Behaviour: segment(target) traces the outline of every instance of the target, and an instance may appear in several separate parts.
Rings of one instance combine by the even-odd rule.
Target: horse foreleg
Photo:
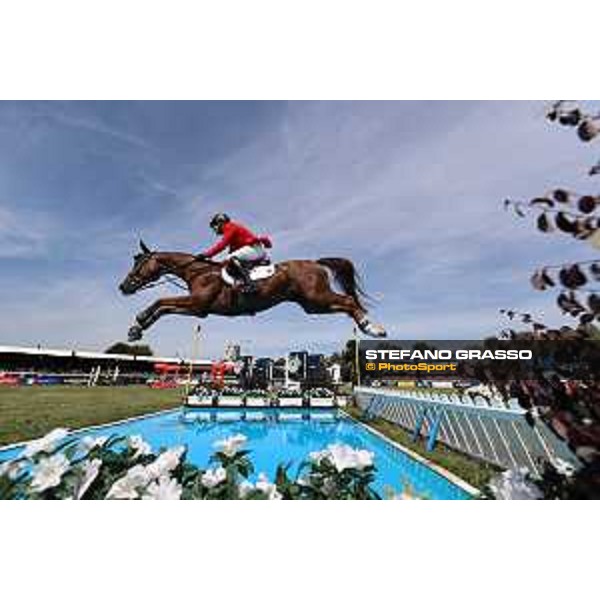
[[[175,297],[159,299],[136,316],[136,321],[130,328],[128,334],[129,341],[136,341],[142,338],[144,331],[148,329],[163,316],[171,314],[202,316],[202,311],[197,298],[190,296],[185,297]]]

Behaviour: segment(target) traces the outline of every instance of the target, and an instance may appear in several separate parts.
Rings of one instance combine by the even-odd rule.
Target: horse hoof
[[[387,333],[384,327],[378,324],[373,323],[365,318],[358,323],[359,327],[363,333],[372,337],[380,338],[387,337]]]
[[[134,325],[129,328],[128,335],[128,341],[130,342],[139,341],[143,336],[143,332],[142,328],[138,325]]]
[[[370,323],[365,326],[365,333],[372,337],[379,338],[383,338],[387,337],[387,333],[384,327],[377,324]]]
[[[372,327],[372,331],[371,336],[379,338],[383,338],[387,337],[387,333],[384,327],[380,325],[373,325]]]

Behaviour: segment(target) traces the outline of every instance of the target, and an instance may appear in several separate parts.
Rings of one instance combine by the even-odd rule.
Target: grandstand
[[[226,367],[222,375],[225,383],[251,388],[290,387],[306,388],[327,386],[340,381],[339,372],[336,378],[328,371],[323,354],[310,354],[306,351],[292,352],[285,356],[277,358],[242,356],[238,346],[228,345],[225,350],[224,359],[220,361],[206,360],[191,360],[178,357],[163,357],[140,355],[105,353],[68,349],[14,346],[0,346],[0,385],[64,384],[83,385],[117,385],[159,383],[174,383],[192,379],[198,384],[200,380],[216,382],[218,367]]]
[[[123,354],[113,354],[65,349],[53,349],[38,347],[0,346],[0,382],[4,380],[19,384],[64,384],[87,385],[104,384],[121,385],[135,383],[146,383],[157,376],[157,365],[167,365],[180,366],[189,373],[190,366],[195,377],[210,372],[213,360],[192,360],[170,357],[143,356]]]

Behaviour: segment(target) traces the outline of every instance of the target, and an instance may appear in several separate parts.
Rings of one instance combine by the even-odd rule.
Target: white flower
[[[169,474],[179,465],[181,457],[185,451],[185,446],[180,446],[161,453],[154,462],[147,466],[137,465],[131,468],[125,476],[115,482],[109,491],[106,497],[108,499],[135,499],[139,497],[139,488],[145,488],[151,483],[163,477],[169,478]]]
[[[100,470],[102,463],[101,459],[93,459],[93,460],[85,462],[83,466],[83,473],[81,478],[76,487],[74,494],[76,499],[81,499],[82,497],[96,478]]]
[[[107,494],[106,499],[134,499],[139,498],[138,489],[145,487],[149,484],[152,478],[145,467],[141,465],[137,465],[128,470],[126,475],[114,483]]]
[[[340,472],[346,469],[354,468],[360,470],[373,464],[373,453],[366,450],[356,450],[347,445],[338,444],[329,446],[329,450],[332,461],[337,471]]]
[[[260,473],[257,482],[254,487],[262,492],[267,496],[269,500],[281,500],[282,496],[277,490],[276,485],[268,481],[267,477],[264,473]]]
[[[128,437],[128,444],[130,448],[136,451],[133,458],[137,458],[144,455],[150,454],[152,450],[150,445],[146,442],[143,439],[140,435],[134,435]]]
[[[323,459],[328,457],[329,455],[328,451],[326,450],[322,450],[318,451],[314,451],[309,454],[309,456],[310,460],[317,464],[319,464]]]
[[[246,480],[242,481],[239,485],[239,494],[241,498],[245,498],[255,489],[254,485],[250,482]]]
[[[567,461],[559,457],[555,457],[552,464],[558,473],[562,475],[567,477],[571,477],[575,473],[576,469],[574,465]]]
[[[234,456],[242,447],[247,439],[243,434],[238,434],[222,440],[220,440],[214,443],[214,447],[217,448],[227,456],[230,457]]]
[[[166,475],[162,475],[158,480],[158,482],[152,482],[148,487],[142,498],[144,500],[179,500],[182,493],[182,486],[175,480]]]
[[[80,441],[80,445],[87,451],[89,451],[97,447],[101,447],[105,444],[108,439],[108,436],[100,436],[96,437],[86,436]]]
[[[47,457],[43,457],[34,468],[33,473],[33,477],[31,483],[31,488],[36,491],[41,492],[56,486],[60,484],[63,475],[69,469],[70,463],[64,454],[60,454]]]
[[[254,485],[250,482],[246,480],[240,483],[239,488],[239,494],[241,498],[247,498],[253,491],[258,490],[267,496],[269,500],[282,500],[282,495],[277,490],[276,485],[270,482],[264,473],[260,473],[258,477],[257,481]]]
[[[185,446],[180,446],[165,451],[158,456],[153,463],[152,463],[146,468],[152,479],[157,479],[163,475],[169,475],[180,463],[181,458],[185,451]]]
[[[14,460],[12,461],[8,461],[0,464],[0,477],[5,476],[11,479],[16,479],[20,473],[22,469],[23,465],[21,460]]]
[[[227,476],[226,470],[221,467],[212,470],[209,469],[203,473],[201,477],[201,481],[204,486],[208,488],[212,488],[216,486],[225,480]]]
[[[342,444],[333,444],[328,446],[325,450],[310,453],[309,457],[314,462],[318,464],[324,459],[328,459],[335,467],[338,472],[352,468],[360,470],[373,465],[373,460],[374,454],[370,451],[359,449],[354,449],[348,445]]]
[[[528,470],[524,468],[505,471],[491,481],[489,485],[496,499],[503,500],[537,500],[543,498],[541,490],[532,482],[527,479]]]
[[[44,452],[49,453],[54,449],[56,444],[67,436],[70,430],[63,428],[56,428],[43,437],[32,441],[26,446],[22,453],[23,458],[31,458],[40,452]]]

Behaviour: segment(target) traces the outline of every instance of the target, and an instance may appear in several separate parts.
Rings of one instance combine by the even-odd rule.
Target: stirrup
[[[247,282],[241,282],[240,289],[241,293],[246,294],[251,294],[257,292],[257,287],[254,281],[249,281]]]

